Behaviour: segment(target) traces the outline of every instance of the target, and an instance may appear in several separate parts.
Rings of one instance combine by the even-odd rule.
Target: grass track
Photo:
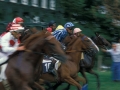
[[[96,72],[99,74],[100,78],[101,87],[100,90],[120,90],[120,82],[113,82],[111,79],[111,71],[106,71],[104,72]],[[93,75],[86,73],[87,74],[88,82],[89,80],[88,86],[88,90],[96,90],[96,79]],[[56,90],[63,90],[64,87],[66,87],[66,84],[63,83],[62,86],[61,86]],[[72,87],[68,90],[78,90],[73,86],[70,86]]]

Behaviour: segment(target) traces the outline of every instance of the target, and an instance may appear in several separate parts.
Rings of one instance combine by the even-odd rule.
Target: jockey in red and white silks
[[[15,18],[13,23],[10,24],[12,25],[7,25],[10,27],[7,28],[7,32],[4,32],[0,37],[0,64],[1,64],[7,61],[9,56],[10,55],[14,53],[15,51],[20,50],[24,50],[24,47],[22,46],[18,47],[18,46],[20,42],[19,43],[20,32],[24,30],[24,27],[21,26],[21,23],[20,18],[23,22],[22,18],[18,17],[17,18]],[[5,72],[4,74],[7,64],[3,64],[1,67],[1,71],[0,78],[2,79],[6,79]],[[16,21],[20,21],[20,25],[19,22],[15,23],[15,20],[16,19]]]

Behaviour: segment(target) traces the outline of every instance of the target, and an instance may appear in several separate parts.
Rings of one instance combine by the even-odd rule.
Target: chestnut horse
[[[38,63],[41,65],[40,63],[42,63],[44,53],[45,54],[47,54],[56,58],[59,60],[64,61],[66,60],[66,56],[64,52],[61,47],[60,43],[50,34],[52,33],[50,33],[45,30],[42,31],[36,34],[31,35],[27,40],[26,39],[24,43],[23,43],[26,49],[25,51],[17,51],[10,56],[7,67],[5,72],[6,72],[7,79],[12,89],[13,90],[33,90],[29,87],[34,83],[34,70],[35,70]],[[53,53],[49,53],[50,50]]]
[[[66,82],[77,87],[80,90],[82,90],[82,86],[77,82],[81,82],[82,81],[84,85],[86,83],[84,79],[85,78],[80,78],[78,75],[78,73],[80,69],[79,65],[81,56],[82,56],[82,52],[90,49],[91,48],[95,48],[95,47],[91,42],[86,36],[82,34],[79,38],[74,37],[70,37],[70,40],[68,35],[68,38],[67,38],[63,41],[68,44],[65,45],[67,46],[66,50],[66,54],[70,56],[72,58],[68,60],[67,59],[66,63],[62,64],[61,65],[57,71],[58,75],[58,81],[61,82]],[[50,74],[48,73],[43,73],[41,77],[40,75],[40,79],[43,79],[43,82],[47,81],[52,82],[56,82],[56,78]]]
[[[91,51],[87,52],[88,53],[84,55],[88,55],[87,56],[89,60],[90,57],[91,59],[92,60],[88,62],[91,62],[89,64],[85,64],[83,63],[84,64],[83,66],[80,62],[80,70],[79,71],[85,79],[86,81],[86,83],[88,83],[87,76],[86,78],[85,72],[87,72],[96,76],[97,82],[97,90],[101,89],[100,88],[100,83],[99,76],[94,70],[93,72],[93,68],[95,65],[95,61],[96,57],[95,59],[95,53],[94,52],[90,50]],[[107,46],[110,47],[111,45],[106,39],[102,37],[97,33],[94,34],[97,36],[92,37],[92,39],[97,46],[102,48],[106,48]],[[65,90],[68,90],[70,88],[70,84],[69,83],[68,87],[65,88]],[[83,60],[81,60],[81,62],[85,61]],[[69,42],[70,41],[66,42],[69,43]],[[86,59],[87,59],[87,58],[83,58]]]

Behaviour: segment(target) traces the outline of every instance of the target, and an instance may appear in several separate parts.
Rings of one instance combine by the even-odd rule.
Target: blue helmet
[[[74,27],[74,24],[71,22],[67,22],[64,26],[64,28]]]

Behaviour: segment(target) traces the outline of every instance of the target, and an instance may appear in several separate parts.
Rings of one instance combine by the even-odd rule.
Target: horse
[[[94,34],[96,35],[91,37],[91,38],[95,43],[98,47],[102,48],[107,49],[106,47],[111,47],[111,44],[104,38],[99,34],[97,33]]]
[[[66,82],[77,87],[80,90],[82,89],[81,84],[80,86],[78,82],[82,81],[83,82],[83,86],[86,82],[84,81],[84,77],[83,79],[78,76],[78,74],[77,74],[80,68],[79,66],[81,55],[82,57],[82,52],[90,49],[91,48],[95,48],[95,47],[91,42],[85,35],[81,35],[81,37],[80,38],[70,37],[71,39],[67,39],[66,42],[67,44],[68,40],[70,41],[68,42],[71,42],[66,45],[67,47],[65,52],[67,52],[65,53],[71,57],[71,59],[67,60],[66,63],[62,64],[61,65],[58,69],[57,71],[58,75],[58,80],[56,80],[56,78],[50,74],[48,73],[43,73],[40,77],[40,79],[43,79],[44,84],[45,82],[46,81],[53,82],[57,82],[57,81],[60,83],[57,83],[58,85],[62,82]],[[50,88],[48,89],[50,90]]]
[[[33,90],[30,87],[34,82],[33,78],[34,74],[34,70],[35,70],[38,63],[42,63],[44,53],[45,54],[55,57],[56,58],[57,58],[63,62],[65,61],[67,57],[66,56],[62,48],[61,47],[60,43],[50,34],[52,33],[50,33],[45,30],[42,31],[36,34],[34,34],[29,37],[25,40],[24,45],[26,49],[25,51],[17,51],[10,56],[9,58],[7,67],[5,72],[6,74],[7,79],[12,89],[13,90]],[[53,52],[54,53],[49,53],[49,51]]]
[[[86,59],[90,60],[88,59],[92,60],[88,62],[91,62],[88,64],[80,65],[80,69],[81,67],[80,72],[85,79],[88,84],[87,76],[86,78],[85,72],[92,74],[96,77],[97,83],[97,90],[100,90],[100,83],[99,76],[93,69],[94,65],[95,67],[95,63],[96,59],[95,61],[96,58],[94,52],[92,56],[91,54],[93,53],[91,52],[88,54],[85,53],[84,56],[85,57],[83,61],[86,61],[87,63]],[[111,45],[106,39],[99,35],[100,34],[95,33],[96,36],[92,38],[93,42],[100,48],[105,48],[106,50],[106,47],[110,47]]]
[[[79,71],[85,79],[86,81],[86,83],[88,83],[87,76],[86,78],[85,72],[95,75],[97,80],[97,90],[101,89],[100,88],[100,83],[99,76],[94,70],[93,72],[93,68],[95,64],[95,58],[96,60],[95,55],[95,53],[93,51],[89,50],[90,51],[86,53],[88,54],[84,53],[84,55],[87,55],[84,57],[88,57],[86,58],[84,58],[84,60],[82,60],[81,59],[80,66],[80,70]],[[93,42],[99,47],[107,49],[106,48],[106,47],[110,47],[111,45],[108,41],[97,33],[94,34],[97,36],[92,37]],[[88,62],[91,62],[89,64],[85,63],[85,60],[86,59],[89,58],[88,59],[90,58],[92,60]],[[65,90],[69,90],[70,86],[70,83],[65,89]],[[65,43],[69,43],[69,39],[68,42]],[[68,38],[70,39],[69,36]]]

